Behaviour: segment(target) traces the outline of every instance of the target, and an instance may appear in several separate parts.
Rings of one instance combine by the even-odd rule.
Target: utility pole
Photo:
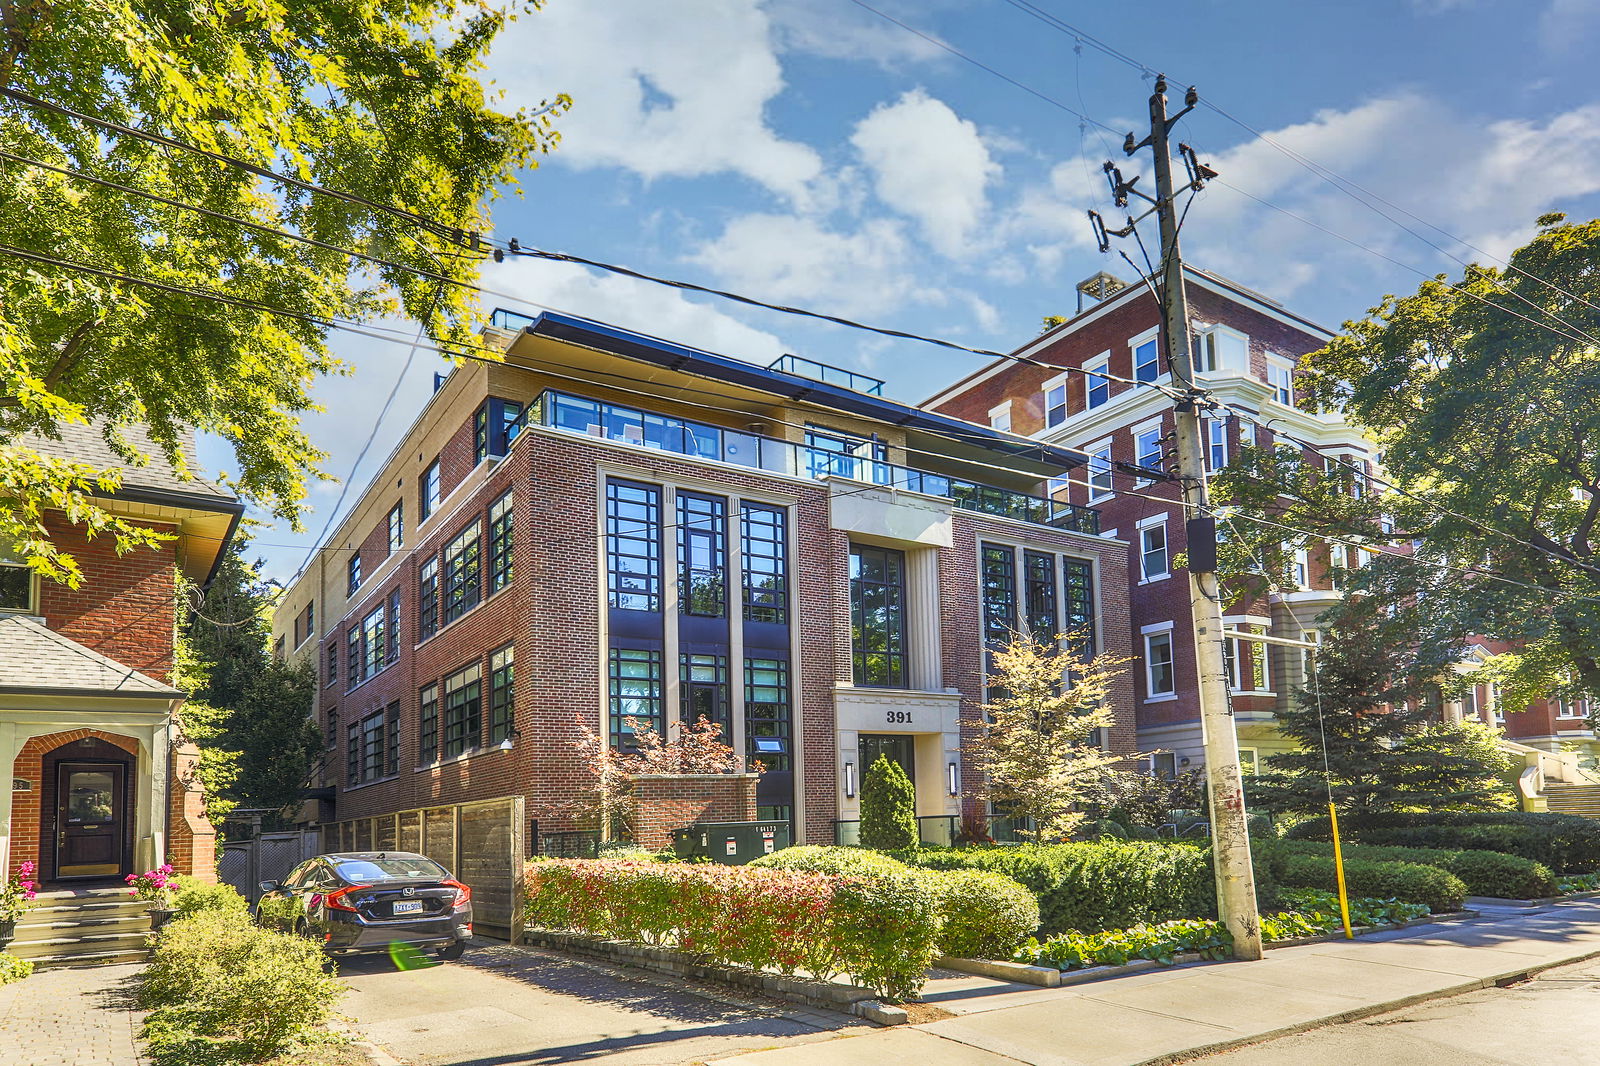
[[[1206,393],[1196,385],[1179,238],[1169,140],[1171,129],[1199,101],[1195,88],[1188,89],[1183,110],[1168,117],[1165,77],[1159,76],[1149,101],[1150,133],[1142,142],[1129,133],[1123,148],[1128,156],[1149,145],[1154,155],[1155,197],[1140,192],[1108,161],[1104,166],[1117,206],[1125,206],[1130,193],[1152,204],[1141,218],[1155,213],[1159,225],[1161,256],[1158,297],[1163,313],[1162,329],[1173,385],[1185,393],[1174,405],[1176,473],[1185,506],[1191,612],[1219,915],[1232,936],[1234,956],[1241,960],[1260,960],[1263,954],[1235,725],[1229,700],[1223,650],[1222,601],[1216,567],[1215,520],[1210,509],[1200,412]],[[1184,188],[1196,190],[1216,173],[1198,162],[1191,148],[1179,145],[1190,180]],[[1124,230],[1107,231],[1097,212],[1089,212],[1102,252],[1109,250],[1109,236],[1131,235],[1138,219],[1130,218]]]

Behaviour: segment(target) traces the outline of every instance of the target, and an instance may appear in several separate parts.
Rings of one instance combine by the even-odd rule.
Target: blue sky
[[[846,0],[550,0],[542,11],[519,18],[497,44],[489,73],[510,106],[532,108],[559,91],[575,98],[557,151],[494,208],[497,236],[985,348],[1011,349],[1035,334],[1041,315],[1071,311],[1074,283],[1102,268],[1130,278],[1127,263],[1095,252],[1083,211],[1108,208],[1098,164],[1112,153],[1130,174],[1149,163],[1121,159],[1121,131],[1141,128],[1151,85],[1146,74],[1002,0],[871,0],[873,6],[1117,132],[1107,133]],[[1191,81],[1208,102],[1395,205],[1383,209],[1446,250],[1443,255],[1204,105],[1178,129],[1223,176],[1195,200],[1183,232],[1186,257],[1255,288],[1332,327],[1428,276],[1486,256],[1427,228],[1418,218],[1497,256],[1528,239],[1536,215],[1553,209],[1591,218],[1600,206],[1600,100],[1588,60],[1600,38],[1600,4],[1592,0],[1352,0],[1322,4],[1218,0],[1140,6],[1030,0],[1172,82],[1174,103]],[[915,402],[979,364],[978,358],[768,313],[565,265],[523,260],[489,269],[484,284],[529,300],[762,362],[786,350],[885,377],[890,395]],[[328,413],[307,421],[333,475],[346,477],[408,355],[404,347],[335,335],[335,350],[355,365],[354,375],[318,387]],[[423,352],[412,362],[354,480],[353,499],[425,399],[438,358]],[[255,534],[270,574],[287,579],[326,520],[340,486],[314,485],[303,535],[277,525]],[[207,446],[203,459],[226,468],[226,453]],[[535,311],[503,297],[484,302]]]

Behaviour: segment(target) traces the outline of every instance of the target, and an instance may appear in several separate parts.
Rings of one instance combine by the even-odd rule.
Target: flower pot
[[[149,911],[151,919],[151,931],[159,931],[172,917],[175,913],[175,909],[167,907],[152,906]]]

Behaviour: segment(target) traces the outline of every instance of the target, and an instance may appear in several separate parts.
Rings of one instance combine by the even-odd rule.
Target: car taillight
[[[471,895],[470,887],[456,881],[444,881],[443,884],[455,889],[455,896],[452,902],[452,908],[458,910],[464,907],[470,903]]]
[[[356,912],[357,908],[344,901],[344,897],[353,892],[367,889],[372,886],[358,885],[344,888],[324,896],[324,904],[329,908],[352,912]]]

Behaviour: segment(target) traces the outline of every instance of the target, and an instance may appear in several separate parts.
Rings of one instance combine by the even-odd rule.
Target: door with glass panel
[[[56,872],[57,878],[106,877],[125,874],[123,846],[126,822],[125,765],[112,763],[62,763],[58,769]]]

